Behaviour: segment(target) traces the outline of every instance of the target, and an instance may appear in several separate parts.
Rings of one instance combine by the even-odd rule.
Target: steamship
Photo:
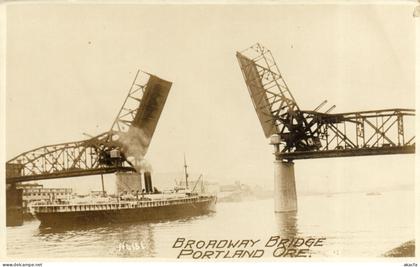
[[[144,189],[129,192],[125,191],[117,196],[106,196],[105,191],[101,194],[94,197],[82,199],[72,199],[68,201],[50,201],[47,203],[35,203],[31,207],[36,218],[41,222],[41,226],[55,226],[106,223],[144,221],[177,218],[200,215],[214,211],[217,199],[215,195],[203,193],[195,193],[193,189],[189,190],[187,181],[188,175],[185,163],[185,173],[186,185],[184,188],[176,187],[172,190],[161,192],[152,186],[152,181],[150,172],[144,172],[144,175],[136,173],[124,173],[118,177],[117,173],[117,180],[123,181],[123,185],[135,181],[139,181],[141,186],[141,176],[144,176]]]

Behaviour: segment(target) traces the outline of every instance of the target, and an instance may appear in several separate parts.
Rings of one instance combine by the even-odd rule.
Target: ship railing
[[[87,204],[83,204],[61,205],[52,205],[34,206],[34,211],[39,212],[59,212],[80,211],[84,211],[107,210],[116,209],[127,208],[131,208],[135,207],[135,203],[108,203],[94,204],[91,203]]]
[[[203,196],[194,196],[194,197],[159,200],[146,201],[110,203],[90,203],[66,204],[57,204],[35,205],[33,207],[35,212],[62,212],[85,211],[106,210],[117,209],[121,209],[141,207],[152,207],[165,205],[190,203],[196,201],[204,201],[209,197]]]

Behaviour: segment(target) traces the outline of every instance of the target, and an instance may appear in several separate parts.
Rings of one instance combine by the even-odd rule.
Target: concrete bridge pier
[[[16,184],[7,184],[6,187],[6,226],[18,226],[23,225],[23,217],[22,198],[22,194],[23,190],[22,189],[18,189],[16,188]]]
[[[295,180],[294,167],[294,163],[280,160],[275,160],[274,163],[274,208],[275,212],[284,212],[297,211],[297,200]]]
[[[137,195],[142,193],[142,175],[141,173],[133,172],[117,172],[116,175],[116,180],[117,194],[120,195],[126,193]]]

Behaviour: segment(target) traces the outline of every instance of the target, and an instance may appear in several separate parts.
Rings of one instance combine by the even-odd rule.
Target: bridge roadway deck
[[[53,179],[66,178],[72,178],[80,176],[84,176],[104,174],[114,173],[118,171],[135,171],[135,169],[131,167],[111,167],[107,168],[87,169],[74,170],[70,170],[59,172],[55,172],[43,174],[31,175],[24,176],[6,177],[6,183],[9,184],[20,182],[23,182],[39,180]]]
[[[305,159],[326,158],[341,157],[366,156],[380,155],[403,154],[411,154],[415,153],[415,145],[411,145],[409,146],[398,146],[384,147],[347,149],[340,149],[321,151],[301,151],[285,153],[275,153],[276,159],[280,160],[285,159],[290,161],[294,160]]]

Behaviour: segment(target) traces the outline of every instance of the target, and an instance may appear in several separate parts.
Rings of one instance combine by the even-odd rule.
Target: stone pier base
[[[297,200],[295,180],[294,167],[294,162],[284,162],[280,160],[276,160],[274,163],[274,208],[275,212],[282,212],[297,211]]]
[[[131,194],[135,195],[137,194],[141,194],[143,188],[142,187],[142,177],[141,173],[118,172],[117,172],[116,175],[116,181],[117,193],[118,195],[123,194]]]
[[[6,226],[19,226],[23,224],[23,219],[22,196],[22,189],[17,189],[15,184],[10,184],[12,185],[7,185],[6,190]]]

